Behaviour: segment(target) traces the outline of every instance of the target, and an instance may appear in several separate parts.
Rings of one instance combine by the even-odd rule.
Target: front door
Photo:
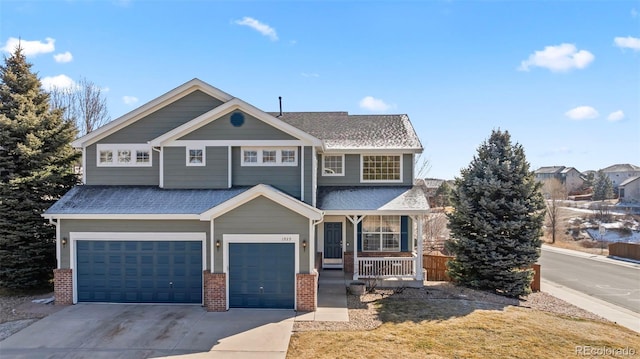
[[[338,222],[325,222],[324,227],[324,256],[323,267],[342,267],[342,259],[343,255],[342,244],[343,239],[342,236],[342,223]]]

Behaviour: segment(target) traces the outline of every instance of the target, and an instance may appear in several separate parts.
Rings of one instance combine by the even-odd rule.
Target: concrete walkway
[[[347,303],[346,282],[343,270],[319,270],[318,291],[318,306],[315,312],[300,313],[296,315],[295,321],[349,321]]]

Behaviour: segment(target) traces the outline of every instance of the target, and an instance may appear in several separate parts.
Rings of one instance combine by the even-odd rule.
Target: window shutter
[[[408,226],[408,216],[401,216],[401,234],[400,232],[401,240],[401,251],[404,252],[408,252],[409,250]]]
[[[362,250],[362,221],[360,221],[357,225],[357,238],[355,239],[357,244],[357,251],[361,252]]]

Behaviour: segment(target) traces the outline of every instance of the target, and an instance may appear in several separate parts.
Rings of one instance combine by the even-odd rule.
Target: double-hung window
[[[205,149],[200,147],[196,148],[191,148],[187,147],[187,154],[186,165],[189,166],[204,166],[205,164]]]
[[[400,251],[401,231],[401,225],[400,216],[366,216],[362,222],[362,247],[363,251],[386,251],[390,252],[395,251]]]
[[[344,155],[322,155],[322,176],[344,176]]]
[[[402,155],[361,155],[361,166],[362,170],[361,175],[361,182],[402,182]]]
[[[298,161],[297,154],[298,154],[297,147],[288,148],[264,147],[241,147],[241,166],[296,166]]]

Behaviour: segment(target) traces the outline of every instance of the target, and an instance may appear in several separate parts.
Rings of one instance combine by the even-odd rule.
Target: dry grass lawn
[[[576,346],[604,347],[615,349],[632,348],[635,352],[633,357],[640,356],[640,334],[611,323],[569,318],[531,309],[461,300],[441,300],[423,301],[412,299],[397,299],[388,298],[379,301],[379,315],[384,324],[371,331],[312,332],[295,333],[291,339],[287,358],[528,358],[564,358],[576,356]]]

